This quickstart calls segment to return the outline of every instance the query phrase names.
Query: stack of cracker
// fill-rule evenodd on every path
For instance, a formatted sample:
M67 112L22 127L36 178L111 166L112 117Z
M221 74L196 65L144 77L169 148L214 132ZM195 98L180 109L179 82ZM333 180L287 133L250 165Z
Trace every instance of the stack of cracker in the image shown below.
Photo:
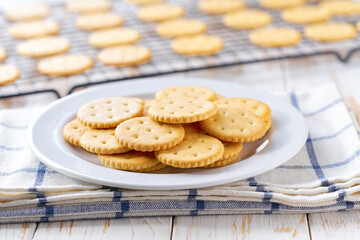
M136 98L120 97L104 98L93 101L84 105L78 110L76 119L66 124L63 130L63 134L66 140L74 145L83 147L87 151L97 154L102 163L109 167L122 170L140 172L148 172L158 170L167 166L179 168L218 167L227 165L236 160L242 150L244 142L250 142L262 138L271 126L271 109L264 103L255 99L243 98L223 98L210 89L202 87L188 86L178 86L163 89L156 93L154 100L143 100Z

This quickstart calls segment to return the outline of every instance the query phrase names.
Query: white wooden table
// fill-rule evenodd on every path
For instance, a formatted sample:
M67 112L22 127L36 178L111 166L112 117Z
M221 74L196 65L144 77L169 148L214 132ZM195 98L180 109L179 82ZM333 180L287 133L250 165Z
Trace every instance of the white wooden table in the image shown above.
M360 239L360 211L287 215L246 215L167 217L152 217L98 220L94 221L68 221L45 223L0 224L0 240L20 239L24 240L31 239L128 239L244 239L310 239L314 240L333 239ZM293 60L286 60L240 66L179 74L179 76L213 78L242 84L255 87L271 92L295 90L303 90L331 82L337 85L348 106L354 113L358 122L360 115L360 52L347 64L342 64L331 56L306 58ZM0 108L6 108L41 105L51 102L53 98L43 95L24 97L0 101Z

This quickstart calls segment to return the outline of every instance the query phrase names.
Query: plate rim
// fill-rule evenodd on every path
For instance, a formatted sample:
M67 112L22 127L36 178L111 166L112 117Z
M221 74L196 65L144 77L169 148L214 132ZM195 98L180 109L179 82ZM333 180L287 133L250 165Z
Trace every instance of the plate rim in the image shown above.
M94 86L66 96L51 103L33 118L29 124L27 135L27 141L31 150L39 160L60 173L77 179L92 183L124 188L130 189L147 190L176 190L183 189L200 188L224 184L246 179L266 172L279 166L287 161L297 154L304 145L306 141L308 133L308 127L302 114L295 107L283 100L269 93L259 89L242 85L238 83L226 82L219 80L200 78L168 77L163 77L159 78L148 78L132 80L127 80L119 82L106 84L102 86ZM174 79L181 80L187 83L191 83L195 85L203 86L203 83L208 84L214 83L239 87L245 89L250 89L263 95L266 97L274 98L288 105L289 108L296 111L300 116L305 128L301 141L295 152L295 150L284 159L281 161L277 161L276 164L263 168L254 175L251 173L220 180L209 180L208 182L200 184L184 185L179 184L177 185L147 186L136 184L122 184L118 182L117 183L95 179L92 177L64 167L50 159L39 150L33 141L33 130L35 125L44 114L54 107L79 96L101 91L103 89L107 89L113 86L119 86L128 84L135 85L147 82L165 82L174 81ZM184 85L186 84L171 84L171 86L177 86ZM134 174L140 174L118 170L115 171L119 171ZM161 174L162 176L173 175L175 174ZM177 173L178 176L182 174L189 175L184 173ZM163 88L167 86L159 86ZM209 169L210 172L213 169ZM140 173L147 175L146 173Z

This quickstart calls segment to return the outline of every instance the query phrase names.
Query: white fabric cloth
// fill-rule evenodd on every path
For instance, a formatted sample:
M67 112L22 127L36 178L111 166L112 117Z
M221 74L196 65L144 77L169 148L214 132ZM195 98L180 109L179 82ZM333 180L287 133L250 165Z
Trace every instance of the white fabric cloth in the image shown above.
M84 219L135 216L188 215L243 213L276 213L299 212L334 211L360 208L360 143L357 129L346 107L334 85L328 85L302 93L287 93L280 96L300 109L305 117L309 128L309 139L299 153L283 165L264 174L245 180L224 185L200 189L169 191L146 191L119 189L96 185L65 176L49 168L39 161L27 146L26 137L28 122L43 108L30 108L6 110L0 110L0 222L45 221L68 219Z

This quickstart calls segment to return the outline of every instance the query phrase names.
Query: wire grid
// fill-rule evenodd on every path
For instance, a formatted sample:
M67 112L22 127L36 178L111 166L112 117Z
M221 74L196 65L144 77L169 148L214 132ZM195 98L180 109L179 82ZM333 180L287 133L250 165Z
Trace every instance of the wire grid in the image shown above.
M136 16L137 6L121 1L113 1L113 11L122 15L125 20L125 27L136 29L141 33L142 37L138 44L148 47L153 53L152 59L149 63L135 67L126 67L118 68L104 65L96 61L94 67L82 74L65 77L49 77L39 73L36 69L37 60L17 55L16 46L20 41L12 38L8 33L8 27L14 24L0 18L0 38L1 44L8 52L6 63L16 65L21 71L22 75L20 79L11 84L0 87L0 98L47 92L53 92L59 97L70 93L77 89L90 85L141 77L145 77L178 72L234 65L288 58L293 58L325 54L334 54L340 61L346 61L354 51L360 50L360 38L359 34L355 39L336 43L321 43L309 40L305 38L296 46L280 48L263 48L251 44L248 39L249 31L232 30L223 26L220 16L212 16L201 13L197 8L197 1L189 0L173 0L168 2L179 4L186 8L186 17L202 20L208 27L208 34L218 35L225 41L225 47L219 54L211 56L182 56L173 52L170 47L170 39L159 37L155 31L156 24L141 22ZM72 43L71 53L83 53L95 59L98 49L94 48L87 44L89 32L81 31L76 27L75 22L77 15L67 12L61 4L53 5L53 12L49 18L58 22L61 26L60 34L70 39ZM282 21L279 11L266 10L271 13L274 19L272 26L286 26L302 31L303 26L290 24ZM346 21L355 24L359 17L337 17L332 20ZM255 1L249 1L247 6L260 8Z

